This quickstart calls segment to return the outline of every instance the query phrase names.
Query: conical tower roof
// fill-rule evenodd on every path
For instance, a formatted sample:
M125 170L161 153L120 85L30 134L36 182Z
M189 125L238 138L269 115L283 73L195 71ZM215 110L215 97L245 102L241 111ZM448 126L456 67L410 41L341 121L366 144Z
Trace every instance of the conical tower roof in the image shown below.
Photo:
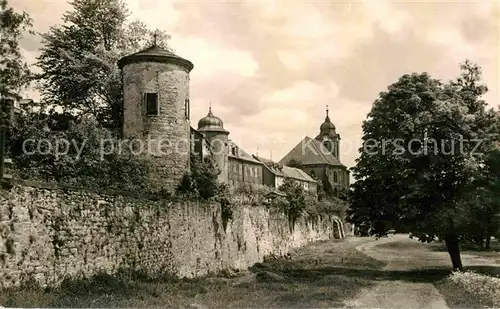
M121 58L118 62L120 69L126 65L131 63L150 62L154 62L175 63L184 67L190 72L194 67L193 63L188 60L181 57L160 47L154 43L152 46L136 53Z

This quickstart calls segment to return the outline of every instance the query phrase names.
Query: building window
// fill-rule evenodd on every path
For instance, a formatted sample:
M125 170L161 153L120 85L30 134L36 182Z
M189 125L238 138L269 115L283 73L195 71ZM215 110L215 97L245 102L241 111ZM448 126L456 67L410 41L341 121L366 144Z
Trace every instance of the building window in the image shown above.
M145 103L146 115L157 115L159 114L158 95L157 93L146 93L145 96Z
M232 155L236 156L236 147L232 147L231 149Z
M186 98L185 103L185 117L188 121L190 118L190 102L189 98Z
M316 176L314 171L311 171L311 176L314 177Z
M338 176L336 171L333 172L333 177L334 183L337 183L338 181Z

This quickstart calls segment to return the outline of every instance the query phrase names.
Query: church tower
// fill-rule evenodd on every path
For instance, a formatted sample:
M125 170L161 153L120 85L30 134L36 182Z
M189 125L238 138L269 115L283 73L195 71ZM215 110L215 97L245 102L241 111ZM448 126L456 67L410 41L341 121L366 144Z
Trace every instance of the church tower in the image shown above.
M218 177L219 182L224 183L228 183L228 139L229 131L224 129L222 120L213 114L210 105L207 116L199 120L197 130L205 135L211 146L212 153L217 166L221 172Z
M122 72L123 94L123 115L122 134L124 139L133 140L136 147L140 145L140 149L135 151L136 155L144 154L151 157L150 188L154 191L166 190L170 192L176 189L185 172L189 170L190 159L190 121L189 90L190 72L194 67L192 63L156 45L156 34L155 41L151 47L136 53L126 56L117 62Z
M326 106L326 116L325 121L321 124L320 128L320 132L316 139L321 142L330 153L336 158L340 161L340 156L339 158L340 151L339 146L340 148L340 135L336 133L336 127L331 121L329 117L329 113L328 106Z

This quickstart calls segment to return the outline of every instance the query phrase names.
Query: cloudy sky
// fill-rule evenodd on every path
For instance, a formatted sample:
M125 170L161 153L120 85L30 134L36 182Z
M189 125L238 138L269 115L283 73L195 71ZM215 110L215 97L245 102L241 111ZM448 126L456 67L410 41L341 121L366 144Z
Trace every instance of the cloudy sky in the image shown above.
M258 1L207 1L127 0L134 19L142 20L152 28L167 30L172 36L171 45L179 55L191 60L195 65L191 75L192 124L196 127L197 120L207 114L209 100L215 114L221 118L232 139L249 152L279 160L306 135L315 137L325 116L325 105L329 106L330 116L342 138L341 159L348 167L353 166L360 145L361 125L378 94L405 73L428 72L434 77L448 80L457 76L460 62L467 58L481 65L490 91L485 98L492 107L499 105L499 4L488 1L400 1L396 2L366 1ZM70 7L64 0L9 0L15 8L27 11L33 18L36 32L45 32L50 25L60 22L61 15ZM37 37L26 37L22 43L24 54L30 63L37 56L40 43Z

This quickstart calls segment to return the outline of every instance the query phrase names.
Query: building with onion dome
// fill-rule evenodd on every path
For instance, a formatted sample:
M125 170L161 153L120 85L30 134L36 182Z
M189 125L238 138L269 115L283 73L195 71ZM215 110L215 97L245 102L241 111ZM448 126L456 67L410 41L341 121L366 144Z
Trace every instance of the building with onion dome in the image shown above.
M220 170L219 179L220 182L228 182L228 138L229 132L224 129L222 120L213 114L210 106L207 116L200 119L198 123L198 127L197 131L203 134L211 147L212 156L217 166Z
M209 106L209 110L207 115L199 120L197 132L203 135L210 147L211 154L221 172L219 175L219 181L228 184L231 188L250 189L263 189L264 185L262 179L262 163L246 152L228 138L229 132L224 128L222 120L213 114L211 106Z
M316 191L316 181L295 167L274 169L269 166L280 166L276 163L269 165L268 160L250 155L229 139L229 131L224 128L223 121L213 113L210 105L207 115L199 120L197 130L190 126L189 75L194 66L191 62L160 47L155 42L151 47L123 58L118 61L123 76L123 112L122 137L127 140L132 140L141 147L138 152L147 155L150 161L149 188L153 191L162 191L173 192L179 185L184 175L190 168L190 159L194 156L201 160L211 155L220 171L219 182L228 184L231 188L276 190L282 178L289 177L302 184L306 190ZM338 142L340 138L335 132L335 128L328 118L323 125L319 137L325 144L330 142L338 157Z
M336 128L329 116L327 106L325 120L320 126L320 132L314 139L307 136L301 141L287 154L279 161L280 164L299 167L312 177L320 179L323 183L325 190L334 196L338 196L343 192L349 188L349 170L340 162L340 135L336 132Z
M326 112L326 116L325 121L321 124L320 128L320 132L315 139L321 142L324 146L335 158L339 160L339 155L340 135L336 131L336 127L331 121L328 114L328 106Z

